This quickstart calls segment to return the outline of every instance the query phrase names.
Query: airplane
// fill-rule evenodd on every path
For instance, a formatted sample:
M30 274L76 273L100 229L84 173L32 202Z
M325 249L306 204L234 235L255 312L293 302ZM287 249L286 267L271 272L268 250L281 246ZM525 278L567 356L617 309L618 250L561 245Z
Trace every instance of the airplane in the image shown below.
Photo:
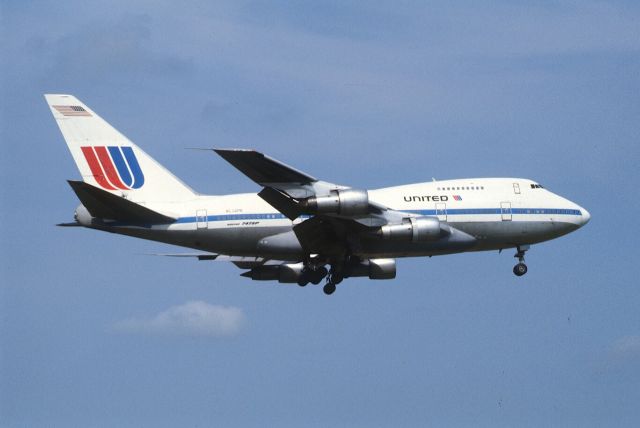
M45 98L83 179L67 181L81 202L75 211L74 221L59 226L77 226L186 247L200 252L161 255L231 262L245 271L241 276L256 280L303 285L325 283L322 290L329 296L346 277L366 277L377 281L396 278L396 258L432 256L468 252L515 249L518 262L512 270L517 277L526 274L525 254L532 245L563 236L585 225L590 219L590 212L575 203L551 192L533 180L518 178L476 178L433 181L371 190L355 188L323 181L254 150L234 149L211 149L262 188L258 193L222 195L202 195L193 190L72 95L46 94Z

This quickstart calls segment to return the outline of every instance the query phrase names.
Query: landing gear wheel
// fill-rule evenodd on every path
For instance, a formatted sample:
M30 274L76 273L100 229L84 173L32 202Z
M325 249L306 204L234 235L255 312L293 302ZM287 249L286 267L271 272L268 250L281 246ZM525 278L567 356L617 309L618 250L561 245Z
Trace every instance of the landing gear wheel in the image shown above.
M530 246L528 245L521 245L517 247L517 251L514 257L518 259L519 263L514 266L513 271L516 276L520 277L527 273L527 267L525 263L525 253L529 250Z
M522 263L519 263L514 266L513 271L516 276L522 276L527 273L528 268L527 268L526 264Z
M323 291L326 295L330 295L333 294L336 290L336 285L332 283L328 283L323 286Z
M310 280L311 283L315 285L319 284L324 278L328 273L327 269L324 267L320 267L315 270L316 271L311 271Z
M309 279L308 279L305 274L298 279L297 283L300 287L304 287L309 283Z

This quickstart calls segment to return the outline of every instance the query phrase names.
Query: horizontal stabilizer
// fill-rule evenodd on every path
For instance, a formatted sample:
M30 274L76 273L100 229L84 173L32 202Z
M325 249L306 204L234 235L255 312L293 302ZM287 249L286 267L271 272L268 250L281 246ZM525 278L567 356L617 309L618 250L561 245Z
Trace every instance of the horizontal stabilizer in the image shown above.
M108 219L137 224L164 224L173 222L177 219L159 213L129 200L81 181L77 181L69 180L68 182L84 206L94 218Z
M305 184L318 181L317 179L254 150L228 149L214 149L215 152L235 167L252 180L257 183L264 186L270 183L288 183Z
M206 260L216 260L219 256L219 254L211 253L156 253L151 255L167 257L188 258L196 258L201 261Z

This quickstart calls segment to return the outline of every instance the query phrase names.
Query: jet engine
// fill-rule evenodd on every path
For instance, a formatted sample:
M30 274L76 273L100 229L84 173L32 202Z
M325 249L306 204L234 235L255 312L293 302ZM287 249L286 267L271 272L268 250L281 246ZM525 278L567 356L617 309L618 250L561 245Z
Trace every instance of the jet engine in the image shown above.
M336 214L348 216L368 213L369 207L369 203L368 192L365 190L349 189L331 190L330 195L313 197L307 199L301 202L302 207L309 213L316 214Z
M394 223L385 225L380 228L377 233L382 239L407 241L410 240L414 242L425 241L434 241L439 239L446 232L441 228L440 221L434 217L410 217L403 219L401 223Z
M304 267L303 263L298 263L294 264L264 265L255 267L240 275L242 276L261 281L276 280L281 283L298 283L303 279ZM386 279L393 279L396 275L396 264L394 259L370 259L353 263L349 263L344 266L343 277L366 277L377 280ZM323 272L313 283L318 283L326 275L327 271L324 267L320 267Z
M347 277L366 277L377 280L394 279L396 276L396 263L394 259L368 259L353 265L346 266L344 276Z
M298 263L294 264L266 265L256 267L240 275L255 280L265 281L270 280L276 280L281 283L297 283L302 274L304 267L303 263Z

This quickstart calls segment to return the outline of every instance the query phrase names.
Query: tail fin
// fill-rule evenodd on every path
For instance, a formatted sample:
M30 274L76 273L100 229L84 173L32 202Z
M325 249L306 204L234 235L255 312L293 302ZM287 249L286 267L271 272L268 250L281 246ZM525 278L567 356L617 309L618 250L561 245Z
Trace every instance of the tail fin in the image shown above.
M75 97L71 95L46 94L45 98L60 129L77 166L84 182L114 194L124 195L130 200L138 202L178 202L193 199L196 195L190 188L129 140Z

